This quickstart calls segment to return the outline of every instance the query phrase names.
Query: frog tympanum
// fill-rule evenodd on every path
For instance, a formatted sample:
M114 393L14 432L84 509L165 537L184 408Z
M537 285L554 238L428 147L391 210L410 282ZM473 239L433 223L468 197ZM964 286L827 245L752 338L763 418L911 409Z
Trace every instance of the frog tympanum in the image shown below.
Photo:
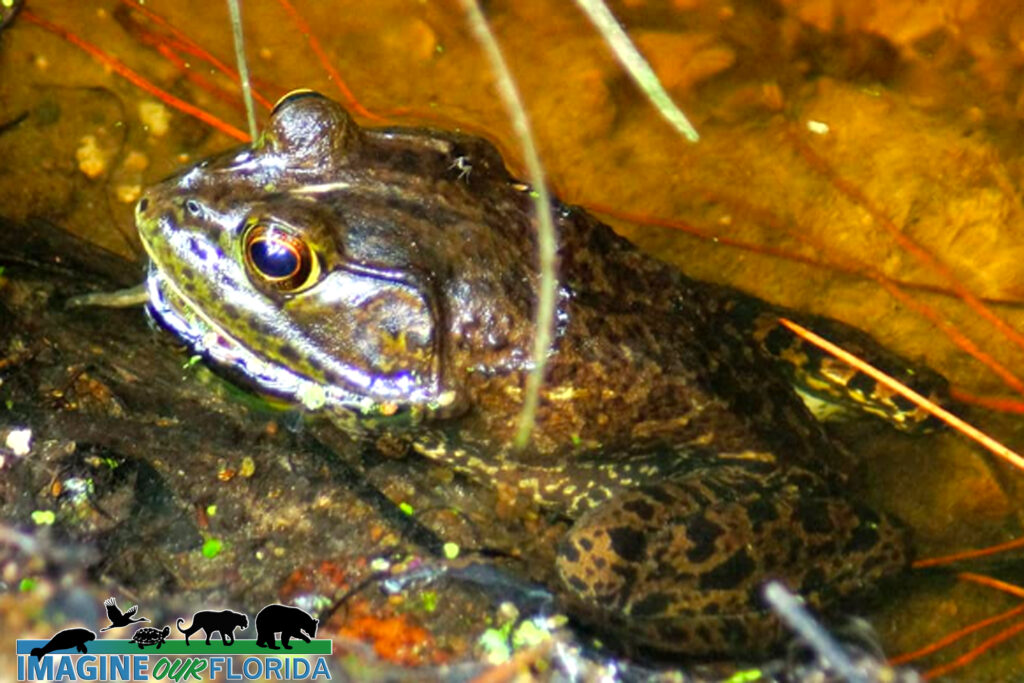
M258 141L200 163L147 190L135 209L138 228L152 263L148 280L151 313L210 362L262 392L293 402L357 437L385 435L480 481L511 488L572 523L557 551L556 590L575 617L644 647L698 655L752 651L777 639L778 626L759 604L757 588L767 577L779 578L816 604L828 604L906 566L907 537L899 524L844 497L841 454L791 385L794 378L813 388L842 386L878 411L904 417L893 397L875 399L854 373L795 361L791 340L782 339L770 305L730 289L695 281L639 250L581 209L555 202L559 284L554 336L531 443L519 451L512 442L531 364L536 285L534 206L529 187L511 176L493 146L471 136L413 128L360 129L338 104L307 90L282 99ZM867 338L851 330L863 352L892 361Z

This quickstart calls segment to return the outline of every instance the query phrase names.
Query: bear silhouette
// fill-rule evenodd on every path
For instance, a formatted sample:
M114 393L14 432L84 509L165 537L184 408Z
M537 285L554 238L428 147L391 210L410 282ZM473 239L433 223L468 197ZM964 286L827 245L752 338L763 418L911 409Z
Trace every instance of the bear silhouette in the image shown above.
M42 648L33 648L29 654L39 659L52 652L74 648L81 653L87 653L85 643L96 639L96 634L90 630L82 628L72 628L57 632Z
M258 646L273 649L279 649L275 643L275 634L281 633L281 645L286 649L292 649L288 643L291 638L298 638L309 644L311 636L315 638L318 625L318 621L299 608L277 604L265 606L257 615L255 621Z
M188 646L190 636L198 631L203 630L206 636L206 645L210 645L210 638L214 632L219 632L224 646L233 645L235 641L234 633L235 629L245 630L248 626L248 620L247 615L229 610L216 611L204 610L195 613L192 618L192 625L186 629L182 629L183 619L179 618L176 623L178 630L185 635L185 641Z

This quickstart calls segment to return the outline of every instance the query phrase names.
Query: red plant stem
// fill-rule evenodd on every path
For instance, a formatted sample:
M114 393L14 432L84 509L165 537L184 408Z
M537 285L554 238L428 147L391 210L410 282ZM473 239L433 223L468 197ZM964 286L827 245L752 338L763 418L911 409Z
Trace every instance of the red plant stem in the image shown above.
M86 41L70 31L41 18L26 8L21 17L60 37L86 52L99 62L141 89L151 94L170 106L205 123L227 135L243 142L251 141L248 134L205 111L164 91L95 45Z
M971 572L961 572L956 575L958 579L975 583L1007 593L1020 598L1024 598L1024 588L992 577Z
M1024 382L1008 369L997 361L951 324L934 308L912 297L876 267L853 260L856 265L852 267L878 283L903 304L929 320L945 334L958 347L988 367L1012 389L1024 396ZM828 246L804 233L798 232L769 214L762 216L770 226L785 233L822 254L829 254L831 250ZM829 258L829 262L837 262L836 258ZM827 164L821 159L822 164L827 168ZM751 207L746 207L750 210L757 211ZM801 144L798 139L795 144Z
M1004 383L1020 391L1024 390L1024 384L1004 366L1000 364L948 322L933 308L910 297L901 289L915 289L945 296L957 296L954 292L939 286L905 281L893 278L866 267L859 267L829 259L821 261L793 251L770 247L722 236L680 220L643 215L620 210L604 205L588 203L588 209L613 218L641 225L651 225L679 230L697 238L752 252L875 280L903 304L925 317L944 332L957 346L984 364L1003 379ZM978 396L952 387L951 394L955 400L982 406L988 409L1002 412L1024 414L1024 402L1008 398ZM1019 303L1012 301L989 300L992 303ZM778 228L778 221L771 222Z
M969 664L977 658L1003 642L1024 631L1024 619L983 642L975 648L949 663L924 672L923 677L927 680L940 677Z
M220 87L201 74L189 68L185 60L173 47L166 43L160 42L155 45L155 49L169 62L177 67L184 76L198 87L225 103L232 106L243 108L244 104L238 100L236 95Z
M974 623L951 633L917 650L889 659L888 663L893 666L898 666L916 660L940 650L970 634L994 624L999 623L1024 612L1024 605L1019 605L1011 609L999 614Z
M895 298L930 321L937 327L957 346L993 371L1010 388L1024 395L1024 383L1011 371L978 346L944 318L939 312L929 305L915 299L891 283L887 282L882 278L874 278L882 286Z
M642 215L616 209L606 205L588 202L585 207L590 211L617 219L637 224L669 228L680 231L697 238L756 253L823 268L847 271L841 266L824 262L797 252L752 243L716 234L681 220Z
M353 109L364 117L376 121L383 121L383 118L371 112L362 105L345 83L340 74L334 67L319 41L313 33L309 25L289 0L278 0L279 4L285 9L299 30L305 37L310 47L331 79L339 89L346 100Z
M864 279L870 279L864 268L831 260L820 260L792 250L762 245L726 236L681 220L635 213L587 201L584 206L588 211L638 225L663 227L680 231L699 239L751 252L841 273ZM888 281L902 288L930 293L942 296L958 298L954 292L939 285L911 281L882 275ZM1024 301L1010 298L980 297L987 303L1007 305L1024 305Z
M832 251L829 246L814 238L805 232L796 230L770 212L759 209L734 198L724 197L716 193L706 192L711 200L725 203L753 216L775 230L786 234L820 254L825 255L828 266L875 280L895 298L912 310L923 316L942 331L954 344L990 369L1009 387L1024 396L1024 382L1011 371L997 361L951 324L934 308L914 298L902 290L903 284L890 278L874 266L853 259L828 256ZM683 229L690 234L699 234L695 228L686 229L669 221L660 221L653 224ZM842 261L853 261L849 265ZM825 160L820 162L827 167ZM795 144L801 144L798 139ZM960 296L954 291L953 295Z
M1008 413L1024 414L1024 402L1004 397L976 395L962 390L952 386L950 390L951 397L959 402L981 406L989 410Z
M124 4L139 12L158 25L169 31L176 40L166 42L175 48L206 62L237 83L240 79L238 71L230 67L189 37L160 15L145 7L135 0L119 0ZM252 92L255 99L267 109L271 109L271 104L267 98L253 89ZM161 39L154 34L150 36L155 40Z
M1008 542L979 549L964 551L944 556L914 561L912 568L919 569L950 564L957 561L978 558L1018 548L1024 547L1024 538L1019 538Z
M811 168L822 174L836 189L866 210L876 223L892 236L896 243L920 262L935 272L948 282L953 290L969 307L995 327L1008 339L1024 351L1024 336L999 317L963 284L950 267L941 261L925 248L900 230L890 218L880 209L855 185L839 175L837 171L822 157L818 154L795 133L791 131L790 135L795 147Z
M872 265L853 260L855 265L851 269L873 279L903 304L929 320L945 334L958 347L988 367L1012 389L1024 395L1024 383L1016 375L985 352L966 336L951 324L934 308L912 297L901 289L901 285L889 278L881 271ZM807 233L795 230L769 212L752 207L741 201L733 200L728 203L738 205L741 210L753 214L773 228L787 234L794 239L822 254L829 254L831 250L828 245L810 237ZM839 259L833 257L826 259L831 263L836 263ZM826 162L820 158L821 164L830 171ZM795 140L793 144L800 145L800 140Z

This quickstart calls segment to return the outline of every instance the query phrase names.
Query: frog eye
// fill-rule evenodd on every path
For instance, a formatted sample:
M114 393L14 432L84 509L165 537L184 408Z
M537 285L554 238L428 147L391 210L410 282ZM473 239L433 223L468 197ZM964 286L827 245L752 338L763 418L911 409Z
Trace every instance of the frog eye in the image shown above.
M299 237L278 227L255 224L245 234L243 244L244 257L248 269L263 283L285 293L293 293L309 286L317 281L320 271L319 264L306 242Z

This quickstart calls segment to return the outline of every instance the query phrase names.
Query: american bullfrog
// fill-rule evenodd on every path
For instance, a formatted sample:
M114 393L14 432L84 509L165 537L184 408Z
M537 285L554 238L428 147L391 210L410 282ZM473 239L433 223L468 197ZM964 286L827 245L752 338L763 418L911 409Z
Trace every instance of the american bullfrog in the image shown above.
M582 209L555 202L555 220L560 242L556 330L530 445L516 450L513 440L531 361L536 274L534 209L528 186L511 176L494 146L473 136L414 128L362 129L338 104L316 93L300 92L281 100L257 142L206 160L148 189L135 209L138 228L151 261L148 283L151 313L210 363L259 391L295 403L357 438L386 437L481 481L515 491L572 525L557 548L556 590L575 617L642 647L698 655L757 651L777 639L778 626L758 603L757 588L767 577L779 577L815 604L827 605L907 566L907 535L897 522L844 496L844 456L794 390L791 379L802 380L804 392L841 388L874 411L913 421L898 399L875 395L856 374L829 365L781 334L769 304L728 288L697 282L637 249ZM822 319L831 334L851 337L862 352L900 372L900 364L856 330Z

